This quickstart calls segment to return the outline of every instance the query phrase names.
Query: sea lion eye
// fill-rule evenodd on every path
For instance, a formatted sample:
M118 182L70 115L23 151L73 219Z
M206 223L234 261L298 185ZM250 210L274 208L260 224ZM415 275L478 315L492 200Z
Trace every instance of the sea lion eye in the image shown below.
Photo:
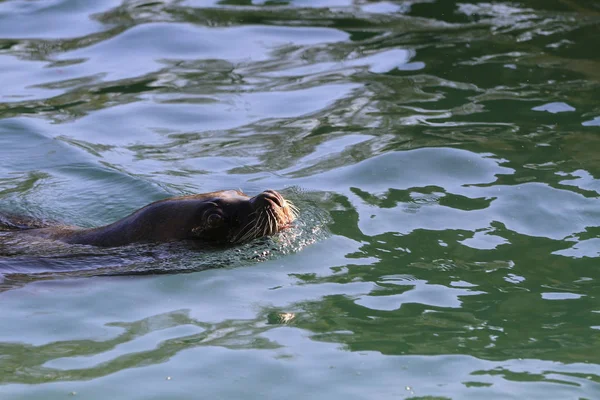
M206 222L209 227L213 228L218 226L222 223L223 219L223 217L219 214L215 213L208 215Z

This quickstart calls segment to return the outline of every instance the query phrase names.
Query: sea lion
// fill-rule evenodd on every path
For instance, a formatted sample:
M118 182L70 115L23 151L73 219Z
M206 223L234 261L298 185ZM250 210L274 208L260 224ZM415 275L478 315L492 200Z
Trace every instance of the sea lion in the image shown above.
M297 217L297 210L295 206L274 190L267 190L253 197L236 190L227 190L208 193L169 198L152 203L113 223L102 227L87 229L69 226L34 227L19 231L20 234L46 238L72 244L80 244L104 247L113 247L142 242L164 242L182 240L197 240L216 243L240 243L260 237L274 234L290 225Z

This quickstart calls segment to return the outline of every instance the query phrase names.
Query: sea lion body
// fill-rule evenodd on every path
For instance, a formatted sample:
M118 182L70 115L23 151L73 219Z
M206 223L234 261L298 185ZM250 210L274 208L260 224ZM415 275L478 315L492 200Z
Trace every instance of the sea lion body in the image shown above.
M265 191L256 196L251 197L238 190L227 190L215 192L171 198L154 202L111 224L96 228L86 229L68 226L54 226L21 230L21 234L62 241L66 243L110 247L120 246L140 242L164 242L182 240L199 240L218 243L237 243L263 236L272 235L289 225L296 217L295 207L277 192L272 190Z

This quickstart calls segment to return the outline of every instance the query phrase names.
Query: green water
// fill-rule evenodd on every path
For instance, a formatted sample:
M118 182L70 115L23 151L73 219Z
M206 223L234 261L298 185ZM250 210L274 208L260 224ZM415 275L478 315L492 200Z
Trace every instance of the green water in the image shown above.
M255 194L266 188L290 191L325 217L304 226L320 229L315 241L258 261L239 259L224 268L199 268L206 260L184 251L161 266L198 272L143 276L36 278L21 277L17 284L3 284L0 294L0 399L9 399L215 399L387 399L406 398L491 399L600 399L600 40L600 4L591 0L537 0L509 2L299 0L295 1L166 1L0 0L0 210L87 226L109 223L150 202L172 195L236 188ZM6 254L0 261L7 267L21 261ZM295 319L283 324L279 313L294 313Z

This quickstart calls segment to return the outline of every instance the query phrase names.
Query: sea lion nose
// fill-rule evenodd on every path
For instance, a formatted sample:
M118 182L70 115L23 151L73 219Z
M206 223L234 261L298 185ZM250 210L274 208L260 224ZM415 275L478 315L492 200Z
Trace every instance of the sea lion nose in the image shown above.
M285 201L283 197L277 192L273 190L266 190L256 196L251 200L255 208L266 207L264 206L279 207L284 207Z

